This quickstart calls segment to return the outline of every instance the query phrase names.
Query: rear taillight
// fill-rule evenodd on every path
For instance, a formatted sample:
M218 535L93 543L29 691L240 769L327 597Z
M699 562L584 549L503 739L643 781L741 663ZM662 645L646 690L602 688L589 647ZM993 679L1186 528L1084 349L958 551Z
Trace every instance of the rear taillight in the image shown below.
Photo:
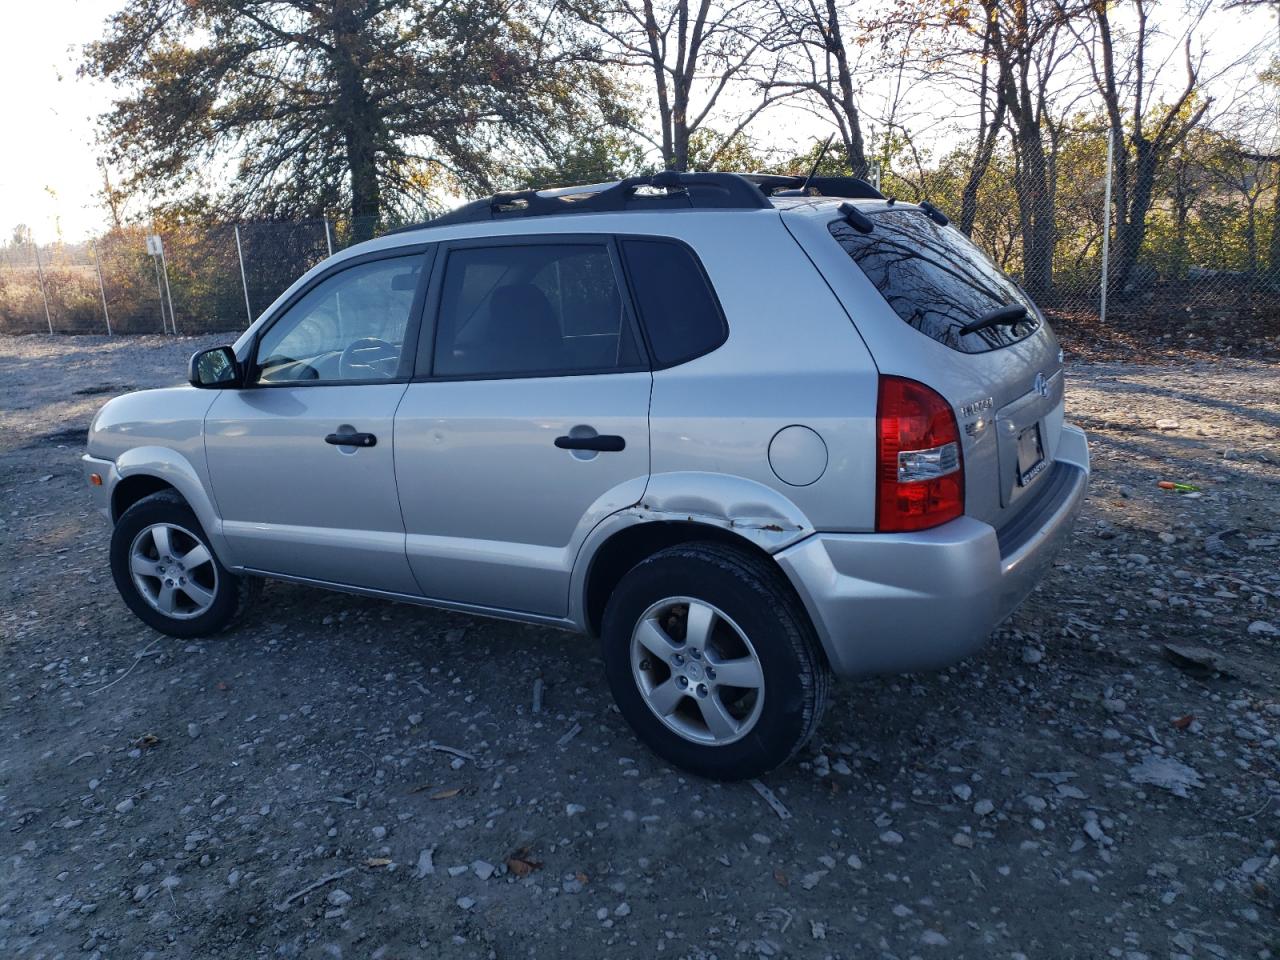
M964 477L959 431L951 407L938 393L917 381L891 376L880 376L877 418L877 531L884 532L916 531L934 527L963 515L964 507Z

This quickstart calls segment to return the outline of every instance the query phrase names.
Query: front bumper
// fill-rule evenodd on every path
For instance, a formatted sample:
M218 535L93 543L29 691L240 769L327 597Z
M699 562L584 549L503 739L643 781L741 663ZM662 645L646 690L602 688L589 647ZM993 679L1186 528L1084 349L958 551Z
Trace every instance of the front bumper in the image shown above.
M1086 436L1076 427L1065 425L1053 467L1044 481L1044 493L1007 529L1001 530L966 516L931 530L908 534L816 534L775 555L808 609L835 674L846 677L935 669L957 661L981 646L993 629L1017 607L1036 586L1071 533L1086 492L1090 468Z
M81 457L83 475L91 493L95 509L109 521L112 519L111 502L112 492L119 479L115 463L109 460L99 459L86 454ZM91 477L95 474L102 478L101 484L92 484Z

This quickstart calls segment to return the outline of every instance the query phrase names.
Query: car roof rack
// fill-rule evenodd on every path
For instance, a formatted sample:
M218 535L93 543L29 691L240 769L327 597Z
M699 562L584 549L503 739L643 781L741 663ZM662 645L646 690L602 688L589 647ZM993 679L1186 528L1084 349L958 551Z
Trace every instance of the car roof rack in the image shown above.
M881 193L865 181L850 177L815 177L809 180L805 194L798 192L807 182L803 177L760 174L716 173L687 173L664 171L654 175L633 177L611 183L542 190L528 190L499 193L484 199L473 201L430 221L402 227L389 232L399 233L430 227L572 213L678 209L750 210L772 209L771 196L820 196L847 199L884 199Z
M474 201L433 220L404 229L571 213L674 209L769 209L772 205L755 184L740 175L729 173L684 173L665 171L652 176L631 177L613 183L547 190L529 190L499 193L485 199Z
M801 176L762 174L742 174L744 178L755 184L766 196L773 197L793 196L823 197L845 199L886 199L885 195L864 179L848 176L817 176L807 179ZM800 192L803 187L805 192Z

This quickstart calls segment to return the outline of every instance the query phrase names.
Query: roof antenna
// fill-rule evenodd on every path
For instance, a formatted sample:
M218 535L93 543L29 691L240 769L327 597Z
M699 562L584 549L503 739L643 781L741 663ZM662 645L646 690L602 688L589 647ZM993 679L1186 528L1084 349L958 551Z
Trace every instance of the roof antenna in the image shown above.
M817 156L805 180L799 189L799 195L805 196L812 180L813 180L824 157L835 137L835 133L832 133L819 151Z

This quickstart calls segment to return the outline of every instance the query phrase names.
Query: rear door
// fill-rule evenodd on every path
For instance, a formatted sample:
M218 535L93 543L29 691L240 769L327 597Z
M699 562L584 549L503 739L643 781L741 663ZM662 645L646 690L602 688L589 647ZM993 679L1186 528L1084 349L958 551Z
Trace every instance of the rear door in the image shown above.
M857 205L872 227L865 233L846 221L831 203L788 212L783 219L842 300L882 373L913 378L936 390L951 403L962 433L966 484L966 513L1000 527L1011 520L1031 498L1052 468L1063 420L1063 381L1061 355L1055 336L1031 299L954 227L938 225L915 205L875 201ZM999 307L1026 307L1026 320L966 333L961 328Z
M396 473L407 538L408 561L424 596L439 600L558 617L567 613L570 574L583 538L602 517L640 501L648 479L650 371L636 330L612 238L596 236L494 238L441 245L416 370L396 417Z

